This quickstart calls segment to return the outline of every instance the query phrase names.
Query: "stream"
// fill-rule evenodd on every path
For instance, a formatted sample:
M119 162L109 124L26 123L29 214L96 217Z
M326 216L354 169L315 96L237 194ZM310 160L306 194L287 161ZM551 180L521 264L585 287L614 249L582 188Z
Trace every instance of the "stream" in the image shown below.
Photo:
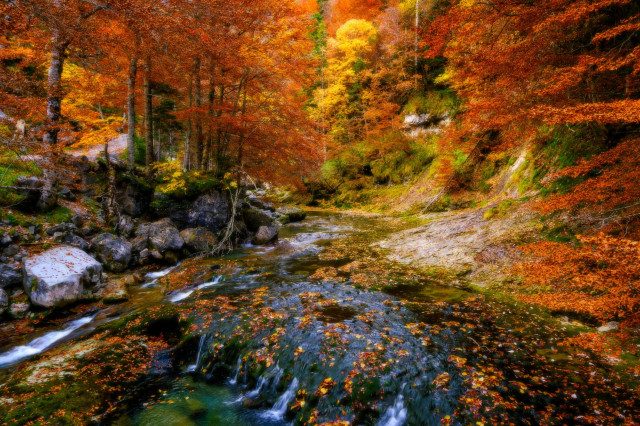
M154 306L173 305L189 313L192 333L170 360L158 360L161 365L148 379L150 385L129 396L131 403L108 423L127 425L282 425L296 423L370 424L383 426L488 423L539 424L597 424L601 415L620 425L637 413L638 407L629 390L613 381L612 369L589 354L568 352L559 345L566 332L531 308L490 299L405 266L392 263L370 244L399 225L400 220L313 212L306 221L282 227L280 241L270 246L246 246L222 258L204 259L191 267L190 282L179 282L182 265L146 275L146 280L132 291L132 300L126 305L71 321L61 330L56 330L0 354L0 367L44 351L99 318L118 319L141 304Z

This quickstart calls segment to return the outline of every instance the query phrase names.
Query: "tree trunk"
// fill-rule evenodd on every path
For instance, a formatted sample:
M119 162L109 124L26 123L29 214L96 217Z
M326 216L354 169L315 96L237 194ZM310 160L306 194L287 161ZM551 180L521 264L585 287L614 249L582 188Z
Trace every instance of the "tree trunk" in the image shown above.
M151 66L150 59L148 56L145 62L144 86L145 108L145 132L146 154L145 163L147 174L151 174L151 165L154 159L153 123L153 111L151 83L150 81L151 77Z
M202 103L201 94L202 92L200 71L201 65L201 61L199 57L196 57L194 61L194 95L195 105L198 110L198 116L196 117L195 132L195 136L194 140L195 146L194 150L195 154L194 165L196 169L202 169L202 164L203 132L202 119L200 116L201 111L200 110Z
M186 132L185 135L183 166L185 172L191 169L191 157L192 121L190 113L187 120ZM193 105L193 78L190 74L189 78L188 89L188 100L189 110Z
M130 62L128 81L128 125L127 144L129 166L132 170L135 166L135 124L136 119L135 112L135 89L137 73L137 58L133 57Z
M44 142L54 145L58 142L59 125L61 117L61 106L63 95L61 82L66 55L66 51L69 43L60 36L59 31L54 29L53 35L50 64L48 72L47 107L47 124L48 128L43 137Z

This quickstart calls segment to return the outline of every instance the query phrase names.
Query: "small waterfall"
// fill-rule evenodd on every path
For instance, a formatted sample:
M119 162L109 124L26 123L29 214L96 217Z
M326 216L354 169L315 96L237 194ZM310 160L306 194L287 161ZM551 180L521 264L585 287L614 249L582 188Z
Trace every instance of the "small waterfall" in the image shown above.
M195 363L191 365L187 368L186 372L194 372L197 370L199 363L202 349L206 340L207 335L204 333L201 337L198 348L197 355L195 361Z
M378 422L378 426L400 426L404 424L406 420L407 416L407 409L404 404L404 398L402 394L399 394L394 403L387 411L382 417L380 421ZM404 389L404 384L402 388Z
M26 345L16 347L0 355L0 368L9 366L31 356L41 353L58 341L70 335L72 332L89 323L95 318L95 314L91 316L85 317L71 322L62 330L50 332L40 337L35 339Z
M189 289L184 291L175 293L168 298L172 303L176 303L181 301L187 298L193 294L197 290L199 290L214 286L220 283L222 277L218 275L214 280L200 285L194 288Z
M242 357L241 355L238 359L237 366L233 376L231 379L229 379L228 383L232 385L236 385L240 371L242 363Z
M299 382L295 377L285 392L279 397L277 401L272 408L265 413L264 412L264 416L278 420L283 418L288 408L288 404L295 398L296 392L298 388Z
M149 273L145 275L145 278L151 279L151 281L143 285L142 288L147 288L153 286L157 281L159 279L167 275L173 270L179 266L181 265L179 264L176 265L160 271Z

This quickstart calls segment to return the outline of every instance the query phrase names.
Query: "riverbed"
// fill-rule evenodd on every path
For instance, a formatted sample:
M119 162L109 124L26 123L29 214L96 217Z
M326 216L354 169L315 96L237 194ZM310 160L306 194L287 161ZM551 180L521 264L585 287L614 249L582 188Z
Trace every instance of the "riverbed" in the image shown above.
M388 259L385 251L374 243L390 233L409 226L400 219L314 212L306 221L282 227L280 240L271 246L245 246L224 257L194 260L149 274L141 284L132 289L132 298L126 304L91 312L0 353L0 367L5 368L3 378L24 370L55 352L83 341L133 315L144 318L146 310L175 309L187 326L151 363L146 372L126 394L109 396L123 403L93 419L105 423L149 425L274 425L315 423L396 425L481 424L625 424L638 415L637 397L618 377L615 369L591 354L573 351L561 344L569 333L546 315L524 305L480 295L461 284L463 280L445 278ZM164 322L162 327L173 327L172 322ZM161 329L159 335L171 334Z

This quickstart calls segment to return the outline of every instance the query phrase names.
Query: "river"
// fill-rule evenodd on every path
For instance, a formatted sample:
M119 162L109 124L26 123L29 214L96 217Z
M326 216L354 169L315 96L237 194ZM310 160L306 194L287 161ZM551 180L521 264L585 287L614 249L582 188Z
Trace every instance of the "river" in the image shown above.
M114 311L91 314L90 318L121 317L141 304L174 305L190 314L190 335L146 380L149 385L130 392L127 406L107 423L150 425L280 425L296 423L370 424L384 426L458 424L587 424L624 423L638 413L633 391L616 382L615 370L592 355L563 348L561 343L570 333L545 314L514 302L496 300L465 288L464 282L390 262L372 243L397 228L408 226L398 219L314 212L305 222L283 226L279 242L270 246L244 247L222 258L206 259L151 274L133 292L132 301ZM0 357L46 350L41 341L26 343ZM81 323L69 323L76 339L82 339ZM190 271L187 283L179 277L187 267Z

